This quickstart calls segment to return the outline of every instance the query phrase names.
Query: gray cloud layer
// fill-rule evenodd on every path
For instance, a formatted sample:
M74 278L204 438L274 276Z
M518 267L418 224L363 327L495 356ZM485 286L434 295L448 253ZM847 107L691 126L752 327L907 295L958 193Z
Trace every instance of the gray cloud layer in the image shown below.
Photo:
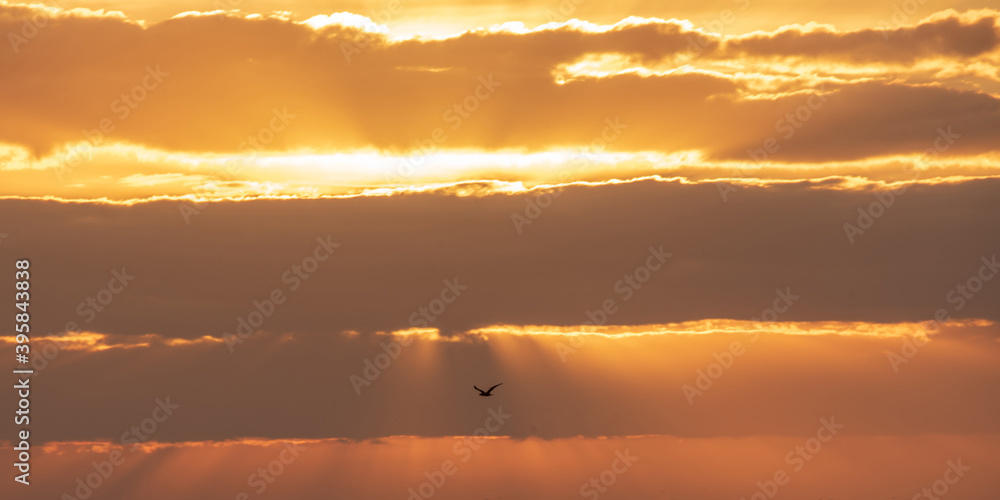
M70 320L89 330L122 335L156 333L171 337L221 336L254 310L253 301L265 299L277 288L288 297L262 328L279 332L387 331L412 327L411 316L441 294L446 278L469 288L433 324L447 333L496 324L579 325L608 298L621 305L608 324L650 324L711 318L750 319L768 306L776 289L790 287L803 298L781 319L889 322L930 320L941 307L954 318L999 319L1000 286L990 281L974 293L964 290L960 310L957 286L968 283L1000 248L998 180L981 180L954 184L916 185L896 197L889 208L850 244L843 225L859 225L859 209L881 215L883 206L873 191L828 189L807 183L737 190L722 203L717 185L646 181L617 185L567 187L540 214L529 208L539 194L460 197L431 194L322 200L219 202L208 204L186 225L177 200L127 206L18 200L0 200L3 231L10 234L0 247L3 257L33 259L37 332L61 332ZM621 280L646 264L652 246L674 255L626 300ZM302 280L292 270L316 250L316 237L328 237L342 246ZM136 276L102 313L86 299L98 297L118 269ZM536 217L517 234L513 215Z

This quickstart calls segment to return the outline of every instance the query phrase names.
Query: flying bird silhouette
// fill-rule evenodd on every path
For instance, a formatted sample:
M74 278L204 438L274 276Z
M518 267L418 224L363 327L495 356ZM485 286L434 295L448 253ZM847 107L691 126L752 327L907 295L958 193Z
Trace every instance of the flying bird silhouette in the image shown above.
M492 391L497 387L501 385L502 385L502 382L491 387L486 391L484 391L481 389L474 385L474 388L479 391L479 396L484 397L488 397L492 396Z

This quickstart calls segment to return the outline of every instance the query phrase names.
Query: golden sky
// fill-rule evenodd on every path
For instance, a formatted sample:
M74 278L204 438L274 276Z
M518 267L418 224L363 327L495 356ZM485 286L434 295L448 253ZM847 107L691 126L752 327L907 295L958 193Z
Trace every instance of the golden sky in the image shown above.
M487 0L294 1L248 0L54 0L41 4L0 2L0 262L32 259L34 485L14 485L11 498L132 498L445 499L912 499L929 492L948 499L995 500L1000 491L1000 267L1000 5L991 2L720 0L703 1ZM123 456L98 486L85 484L91 473ZM500 383L493 398L478 398L472 387ZM13 454L12 431L5 424L0 447ZM8 353L17 341L4 329L0 345ZM14 289L12 272L2 274L0 290ZM0 413L14 412L13 398L1 399Z
M611 7L582 2L572 18L532 23L530 19L551 6L471 5L443 24L457 23L453 31L430 27L416 33L394 31L394 22L414 27L442 7L429 4L384 6L401 12L383 25L362 16L367 10L320 13L318 4L280 12L249 2L233 10L203 12L178 4L68 5L61 8L2 4L0 22L10 42L0 50L0 62L11 77L0 82L0 104L7 119L0 126L0 156L6 181L0 195L84 199L141 199L157 196L318 196L357 193L374 188L440 184L487 179L534 185L580 180L597 181L655 175L688 179L806 179L840 175L871 182L993 176L997 171L996 139L1000 131L998 10L922 7L904 20L890 4L882 9L883 22L838 23L843 14L791 13L799 22L772 26L774 6L745 3L687 6L668 16L659 3L617 6L618 17L609 17ZM703 9L723 11L732 29L713 31ZM740 15L755 11L770 20L751 23ZM877 2L866 2L863 11L876 10Z

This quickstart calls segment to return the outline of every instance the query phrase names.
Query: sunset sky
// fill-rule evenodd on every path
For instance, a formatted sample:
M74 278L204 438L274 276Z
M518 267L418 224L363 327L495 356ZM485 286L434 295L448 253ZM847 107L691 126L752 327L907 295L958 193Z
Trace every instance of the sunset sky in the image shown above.
M0 2L0 261L0 297L15 291L14 261L31 260L31 485L18 484L9 464L3 499L465 499L782 500L997 499L1000 488L1000 4L968 1L597 0L298 0L54 0L36 4ZM16 456L15 392L0 398L3 457ZM4 367L15 368L13 329L0 331ZM504 382L487 399L472 389Z

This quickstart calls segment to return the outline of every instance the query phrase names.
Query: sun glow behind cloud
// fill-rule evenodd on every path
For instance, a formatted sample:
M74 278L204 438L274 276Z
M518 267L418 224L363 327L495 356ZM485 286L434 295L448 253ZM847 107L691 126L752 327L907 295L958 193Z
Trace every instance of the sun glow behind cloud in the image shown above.
M712 319L659 325L557 326L535 325L498 325L473 329L458 335L444 335L436 328L415 328L377 333L402 341L430 344L440 342L477 342L506 337L530 337L566 339L589 336L607 339L655 336L720 335L741 335L755 337L761 334L784 336L818 336L822 335L871 337L878 339L912 337L928 339L944 332L969 331L994 331L996 322L981 319L953 320L940 324L930 322L880 323L858 322L777 322L742 320ZM206 336L190 339L168 338L155 334L117 336L93 332L69 332L63 335L34 337L40 345L55 344L62 350L100 351L117 348L133 349L157 346L180 347L208 344L224 344L225 338ZM270 332L260 332L281 342L294 341L294 336ZM0 344L11 346L17 344L15 336L0 337ZM345 331L338 334L348 338L358 338L360 334L354 331Z
M285 196L308 198L364 194L372 195L434 190L471 183L484 183L495 187L478 193L518 192L541 186L555 186L575 182L597 183L659 177L692 182L727 182L735 185L840 178L831 188L863 188L872 183L943 182L1000 176L1000 159L994 153L962 158L937 158L920 155L897 155L849 162L789 163L707 160L699 150L674 153L606 151L597 143L589 148L574 148L541 152L446 150L407 154L373 150L335 153L297 152L262 152L250 154L214 154L171 152L122 143L90 147L81 142L39 159L20 147L8 145L0 148L5 183L0 188L0 196L48 197L71 199L103 198L117 200L188 196L209 199Z

